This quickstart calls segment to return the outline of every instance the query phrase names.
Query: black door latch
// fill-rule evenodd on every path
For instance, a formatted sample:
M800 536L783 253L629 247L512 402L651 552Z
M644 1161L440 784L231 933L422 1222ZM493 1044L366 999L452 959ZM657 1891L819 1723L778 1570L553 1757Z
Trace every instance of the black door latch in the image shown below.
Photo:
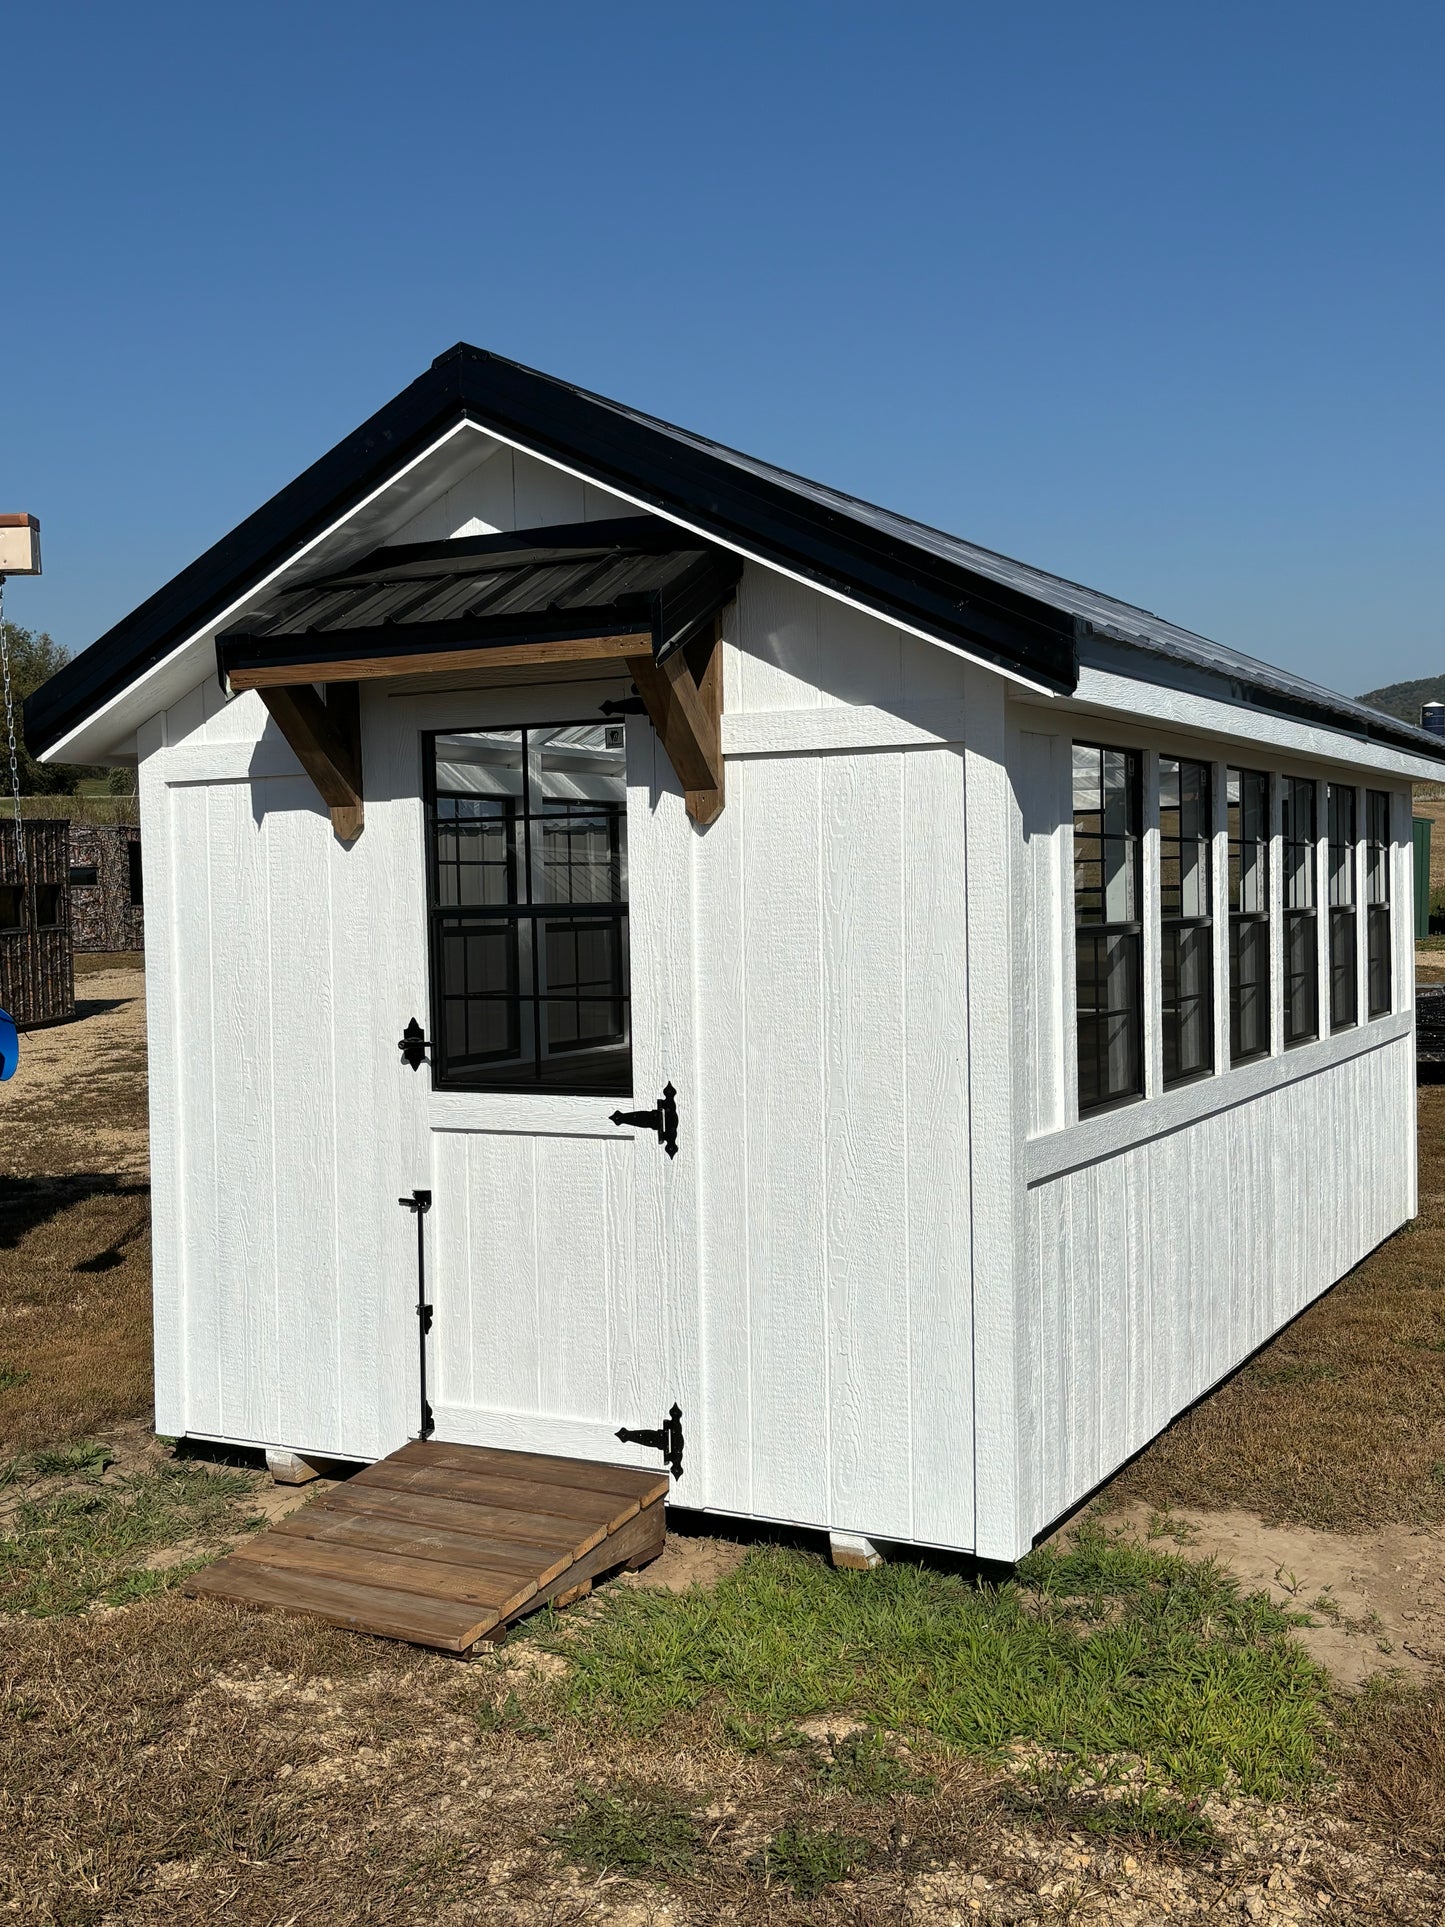
M661 1427L654 1429L620 1428L615 1435L619 1441L636 1444L662 1453L669 1470L675 1480L681 1480L683 1468L684 1435L682 1425L682 1411L675 1402Z
M398 1048L404 1061L416 1072L426 1059L429 1044L417 1020L413 1016L398 1042Z
M678 1118L675 1089L669 1080L665 1086L657 1107L651 1110L630 1112L614 1111L609 1120L616 1126L630 1125L640 1129L654 1131L669 1157L675 1157L677 1153Z
M416 1313L418 1318L420 1431L417 1436L422 1439L430 1438L435 1428L433 1410L428 1397L427 1362L427 1336L432 1327L433 1305L428 1301L426 1293L424 1220L432 1205L432 1192L428 1189L416 1189L407 1197L400 1198L397 1203L414 1214L417 1228L417 1296Z

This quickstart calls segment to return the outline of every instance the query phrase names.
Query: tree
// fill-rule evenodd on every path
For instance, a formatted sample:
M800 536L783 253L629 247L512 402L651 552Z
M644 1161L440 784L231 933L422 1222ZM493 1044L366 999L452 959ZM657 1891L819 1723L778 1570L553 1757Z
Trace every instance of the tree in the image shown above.
M22 794L58 794L75 792L80 778L90 772L79 766L40 764L31 756L23 740L22 702L69 659L69 651L44 631L37 633L5 620L2 630L10 664L12 698L14 702L19 783ZM9 790L8 746L4 734L4 715L0 710L0 792Z

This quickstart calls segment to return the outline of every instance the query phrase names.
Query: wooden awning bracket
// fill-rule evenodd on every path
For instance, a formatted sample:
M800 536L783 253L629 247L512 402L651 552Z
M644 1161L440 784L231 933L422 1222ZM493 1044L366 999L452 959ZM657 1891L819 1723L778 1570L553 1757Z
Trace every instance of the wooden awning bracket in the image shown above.
M628 657L626 666L684 789L687 815L704 828L716 820L725 805L725 775L721 748L722 684L721 624L716 618L708 630L658 664L651 655Z
M354 842L364 826L359 696L356 683L331 683L324 702L311 684L261 688L258 693L329 810L333 831L342 843Z

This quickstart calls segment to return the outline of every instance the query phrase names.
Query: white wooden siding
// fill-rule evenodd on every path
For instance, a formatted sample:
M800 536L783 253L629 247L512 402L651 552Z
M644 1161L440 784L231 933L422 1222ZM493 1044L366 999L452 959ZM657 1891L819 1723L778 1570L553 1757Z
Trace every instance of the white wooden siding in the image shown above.
M774 754L729 759L727 809L695 843L704 1334L708 1475L704 1503L722 1510L966 1547L972 1540L971 1305L963 754L957 745L856 754Z
M1040 1368L1038 1408L1020 1415L1031 1532L1066 1510L1405 1221L1413 1209L1413 1039L1397 1036L1336 1065L1028 1188L1026 1294Z

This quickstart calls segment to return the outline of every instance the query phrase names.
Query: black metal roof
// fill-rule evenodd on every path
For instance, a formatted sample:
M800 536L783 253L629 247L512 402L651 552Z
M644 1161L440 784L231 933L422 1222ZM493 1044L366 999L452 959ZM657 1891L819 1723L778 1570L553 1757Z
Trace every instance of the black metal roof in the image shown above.
M47 682L25 705L31 748L41 754L197 630L201 629L459 421L469 420L770 563L1061 694L1077 687L1080 645L1095 634L1157 665L1151 673L1210 679L1244 702L1445 761L1439 740L1312 683L1167 624L1150 613L985 550L467 344L458 344L385 407Z
M510 639L550 640L650 631L659 661L681 646L731 597L743 568L735 554L691 538L658 517L639 517L381 548L341 570L278 593L264 609L217 637L217 658L222 680L238 666L405 654Z

